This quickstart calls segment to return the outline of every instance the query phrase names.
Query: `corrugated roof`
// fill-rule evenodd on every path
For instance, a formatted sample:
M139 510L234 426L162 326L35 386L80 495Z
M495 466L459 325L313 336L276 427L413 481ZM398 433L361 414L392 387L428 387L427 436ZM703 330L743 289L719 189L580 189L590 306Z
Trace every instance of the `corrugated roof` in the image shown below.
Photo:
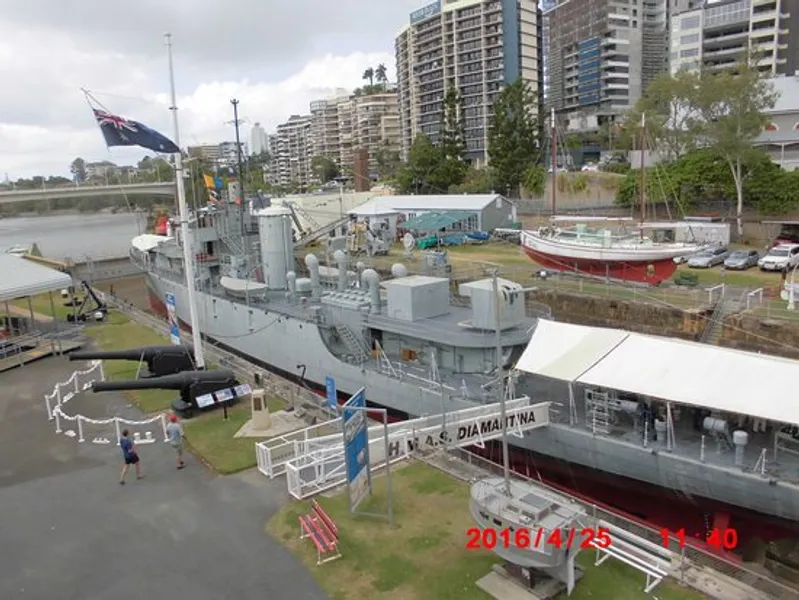
M374 216L376 210L388 210L389 212L404 211L480 211L493 202L502 195L496 194L478 194L470 195L465 194L461 195L413 195L377 196L348 212L358 216ZM504 203L508 201L503 197Z
M8 301L24 297L67 288L72 285L72 279L70 275L55 270L38 264L21 257L10 254L0 254L0 302Z
M445 213L439 212L434 212L424 213L412 219L406 221L401 225L405 229L425 231L436 231L440 229L450 227L459 222L466 220L477 213L464 211L454 211Z
M786 382L799 380L799 361L676 339L651 336L619 330L598 328L548 321L540 321L516 368L522 371L586 385L616 390L678 403L785 423L799 425L799 406L786 396Z

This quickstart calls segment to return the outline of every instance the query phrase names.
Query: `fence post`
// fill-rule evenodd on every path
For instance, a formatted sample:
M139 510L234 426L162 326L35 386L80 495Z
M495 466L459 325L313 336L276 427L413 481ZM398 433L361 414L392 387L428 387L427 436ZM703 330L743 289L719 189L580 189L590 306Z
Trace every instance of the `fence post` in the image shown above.
M57 407L54 411L54 416L56 424L56 433L58 434L62 433L60 422L60 409L61 408Z
M121 429L119 419L120 418L116 417L112 420L114 420L115 430L117 439L117 443L118 445L121 441Z
M165 443L169 441L168 439L167 428L167 422L165 413L161 413L160 417L161 421L162 430L164 437L164 441Z
M52 421L53 419L53 414L51 404L51 400L49 395L45 395L46 408L48 416L48 421Z
M77 430L78 434L79 442L84 442L82 419L81 415L77 415L76 419L77 425Z
M76 372L74 372L72 377L74 380L74 390L75 394L78 394L80 390L79 389L79 383L77 374L77 370Z

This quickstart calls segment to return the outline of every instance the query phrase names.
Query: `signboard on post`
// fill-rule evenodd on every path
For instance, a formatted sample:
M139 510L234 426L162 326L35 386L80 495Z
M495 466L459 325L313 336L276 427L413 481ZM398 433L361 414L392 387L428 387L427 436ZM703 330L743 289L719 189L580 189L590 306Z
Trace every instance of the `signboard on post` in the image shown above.
M369 455L368 423L365 400L365 389L361 388L342 406L342 417L345 457L349 498L350 504L350 511L354 512L358 505L372 493L372 484Z
M335 381L333 377L327 376L325 381L326 385L326 393L328 408L335 411L337 406L337 393Z
M181 343L178 321L176 314L176 303L174 294L170 293L166 293L165 297L169 323L171 344L178 345Z
M415 11L410 14L410 23L414 24L421 21L441 13L441 1L437 0L437 1L427 5Z

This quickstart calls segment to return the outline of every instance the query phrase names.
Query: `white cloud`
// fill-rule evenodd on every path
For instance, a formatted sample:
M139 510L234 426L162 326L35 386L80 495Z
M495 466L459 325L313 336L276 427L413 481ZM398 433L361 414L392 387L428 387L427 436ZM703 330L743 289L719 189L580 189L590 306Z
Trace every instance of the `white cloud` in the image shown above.
M240 99L239 117L247 120L241 138L249 141L251 123L259 122L269 131L293 114L307 114L310 101L362 85L363 69L385 63L390 77L394 74L393 36L420 0L400 0L379 6L371 0L345 0L334 7L320 0L294 0L290 3L243 0L216 2L174 0L168 7L145 0L126 6L124 18L117 19L105 0L94 10L90 6L100 0L85 0L77 12L61 0L33 0L11 3L0 0L4 10L0 25L0 79L5 83L0 98L0 180L6 172L13 179L35 175L68 174L69 163L78 155L89 161L107 159L124 165L138 160L144 153L127 147L107 150L80 89L86 86L109 111L143 122L172 138L173 133L168 98L169 84L162 30L173 28L182 146L233 139L231 97ZM243 19L242 27L232 27L233 20Z

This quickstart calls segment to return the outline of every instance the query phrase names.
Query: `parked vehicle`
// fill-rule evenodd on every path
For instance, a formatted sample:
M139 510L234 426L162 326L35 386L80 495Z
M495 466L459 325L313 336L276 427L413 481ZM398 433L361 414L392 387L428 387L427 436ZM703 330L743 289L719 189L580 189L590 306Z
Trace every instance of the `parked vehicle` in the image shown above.
M717 265L723 264L729 255L729 250L724 246L706 249L689 257L686 264L691 268L710 268Z
M799 244L781 244L768 251L765 256L759 259L758 266L762 271L780 271L789 269L795 267L799 262Z
M731 253L724 261L724 268L732 270L745 270L757 265L760 257L759 253L755 250L738 250Z

